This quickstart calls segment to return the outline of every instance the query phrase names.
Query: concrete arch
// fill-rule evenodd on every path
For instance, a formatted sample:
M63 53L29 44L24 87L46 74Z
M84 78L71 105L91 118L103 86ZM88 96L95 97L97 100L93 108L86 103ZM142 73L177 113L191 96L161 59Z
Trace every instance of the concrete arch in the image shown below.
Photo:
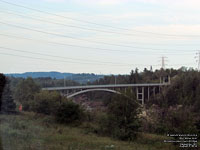
M89 92L94 91L103 91L117 94L122 94L119 92L114 90L108 89L86 89L88 90L83 90L72 94L67 96L67 98L71 98L78 95Z

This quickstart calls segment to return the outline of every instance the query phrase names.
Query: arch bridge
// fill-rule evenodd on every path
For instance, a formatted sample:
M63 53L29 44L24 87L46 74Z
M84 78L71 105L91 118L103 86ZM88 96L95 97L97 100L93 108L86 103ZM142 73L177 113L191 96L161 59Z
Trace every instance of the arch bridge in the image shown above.
M94 85L76 86L58 87L53 87L43 88L42 90L54 91L58 91L60 92L68 98L72 98L78 95L80 95L84 93L95 91L101 91L113 93L117 94L121 94L120 91L126 92L128 88L131 89L131 92L136 91L136 94L137 100L141 101L142 105L146 102L144 101L148 101L152 95L154 96L161 91L162 87L170 85L170 83L145 83L143 84L119 84L101 85Z

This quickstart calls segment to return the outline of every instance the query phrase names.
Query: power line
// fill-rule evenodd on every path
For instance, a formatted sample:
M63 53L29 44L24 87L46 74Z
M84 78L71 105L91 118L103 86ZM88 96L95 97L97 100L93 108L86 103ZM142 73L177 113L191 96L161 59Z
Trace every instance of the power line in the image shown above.
M98 50L109 51L114 52L112 51L123 52L144 52L146 53L147 51L140 51L126 50L118 50L114 49L100 48L95 47L81 46L69 44L56 42L49 41L43 40L34 39L25 37L16 36L12 35L2 34L0 32L0 36L5 36L10 38L19 39L17 40L22 39L29 40L31 41L42 42L46 43L59 45L64 46L77 47L77 48L92 49L90 50L94 49ZM149 52L153 53L155 56L155 53L159 55L161 55L156 52L158 51L148 51ZM167 55L174 55L177 53L167 53ZM184 52L187 54L180 54L183 55L187 55L190 53L188 52L189 53ZM192 52L191 54L193 54Z
M21 55L12 54L8 53L4 53L0 52L1 55L5 55L10 56L19 57L29 59L33 59L45 61L53 61L58 62L71 63L75 63L80 65L85 64L89 64L94 65L91 63L86 63L74 62L59 60L58 60L43 58L33 57ZM186 64L169 64L174 66L187 65L192 64L194 63L190 63ZM141 64L132 64L132 66L145 66L147 65ZM132 67L130 66L121 66L124 67ZM157 65L151 65L154 66L159 66ZM118 67L120 66L115 66Z
M195 63L191 62L187 62L189 63L186 63L182 64L184 63L178 64L167 64L167 66L180 66L189 65L193 65Z
M113 44L108 43L104 42L101 42L90 40L77 38L66 35L55 33L43 31L36 29L29 28L20 26L7 23L0 21L0 23L6 25L18 28L32 31L41 33L50 35L54 35L55 36L68 38L77 40L84 41L92 43L102 44L121 47L131 48L140 49L155 50L162 50L160 49L152 48L141 47L137 47L125 45ZM170 49L162 49L163 50L167 51ZM115 51L120 51L118 50L112 50ZM129 51L132 52L133 52L133 50ZM173 50L172 48L171 50Z
M82 27L71 25L66 24L58 23L53 22L39 19L38 18L34 18L29 16L25 16L20 14L18 14L11 12L5 12L0 10L2 13L12 14L18 16L24 17L30 19L41 21L54 24L61 25L69 27L71 27L83 29L89 30L96 31L96 29L93 29ZM131 42L131 43L139 45L140 44L145 45L143 44L148 45L146 44L151 45L157 45L155 46L161 45L161 46L165 45L169 45L170 44L165 44L155 43L157 44L149 43L144 43L138 42L140 43L136 42ZM177 46L189 46L193 45L191 46L197 45L199 46L200 44L172 44L170 45ZM109 31L104 31L104 29L103 32L108 32L113 33L115 32ZM121 33L117 32L115 33L120 34L121 34ZM98 30L101 32L102 30ZM37 17L39 16L34 16ZM126 33L122 33L123 34L124 34ZM136 34L131 34L134 35ZM129 35L131 35L130 33Z
M76 62L66 61L62 60L58 60L45 58L34 57L21 55L14 54L8 53L0 52L0 54L9 56L22 57L22 58L35 59L45 61L52 61L59 62L70 63L74 64L73 63L81 65L83 64L96 65L104 65L105 67L105 64L96 64L90 63ZM133 64L130 66L145 66L147 65L141 64ZM120 67L119 65L118 65L113 65L111 66ZM131 67L129 66L121 66L124 67ZM158 65L154 65L152 66L156 66Z
M110 49L100 48L94 47L82 46L69 44L57 42L54 42L45 40L41 40L29 38L16 36L11 35L3 34L0 33L0 36L5 36L10 38L21 39L29 40L33 41L42 42L53 44L64 46L76 47L79 48L90 49L94 49L107 51L111 51L111 52L115 51L124 52L124 50L118 50ZM125 52L138 52L136 51L132 51L128 50L126 51L125 49Z
M106 33L117 34L131 36L137 36L139 35L127 33L121 33L112 31L108 31L96 29L87 28L73 25L69 25L61 23L54 22L45 20L32 17L23 15L10 12L6 12L0 11L4 13L16 15L16 16L25 17L25 18L39 21L48 23L52 24L59 25L67 27L76 28L84 30L94 31Z
M127 64L112 62L105 62L99 61L95 60L97 61L92 60L80 59L72 58L60 56L47 54L34 52L27 51L16 49L4 47L0 46L0 49L4 49L14 51L26 53L39 55L53 57L65 59L75 60L82 61L90 62L91 64L91 62L94 63L103 63L101 65L109 64L118 65L133 65L131 64Z
M200 37L200 35L181 35L171 34L157 33L144 31L132 30L124 28L116 27L108 25L96 23L84 20L71 18L72 17L68 17L56 14L41 10L33 8L27 7L23 5L21 5L14 3L9 2L2 0L0 0L0 2L1 2L11 5L19 7L30 10L38 12L47 14L63 18L71 20L80 22L89 24L96 25L100 26L107 27L120 30L132 31L140 33L150 34L155 35L165 36L174 37Z
M125 45L112 44L103 42L100 42L89 40L77 38L66 35L55 33L48 32L35 29L24 27L20 26L7 23L3 22L0 22L2 24L3 24L14 27L23 29L28 30L29 30L42 33L45 34L57 36L62 37L73 39L77 40L84 41L92 43L102 44L116 46L121 47L136 48L138 47L134 47Z
M141 64L125 64L113 62L106 62L98 61L90 60L82 59L78 59L66 57L59 56L46 54L33 52L26 51L22 50L16 49L11 48L3 47L0 46L0 49L4 49L14 51L27 53L39 55L53 57L66 59L77 60L82 61L93 62L104 63L99 65L110 64L108 63L115 65L123 65L121 66L130 65L143 65ZM63 62L76 63L83 63L81 62L73 62L65 61ZM53 59L49 59L47 60L51 60ZM157 65L152 65L155 66ZM55 61L57 61L56 59ZM86 64L88 64L87 62Z
M146 36L143 36L139 34L123 33L111 31L102 30L89 28L83 27L72 25L65 24L51 21L40 19L32 17L19 14L11 12L0 11L3 13L14 15L22 17L29 19L38 21L52 24L57 25L68 27L72 28L76 28L78 29L91 31L100 32L111 34L116 34L130 36L137 36L135 37L142 36L144 38L146 38ZM157 38L159 38L158 36Z

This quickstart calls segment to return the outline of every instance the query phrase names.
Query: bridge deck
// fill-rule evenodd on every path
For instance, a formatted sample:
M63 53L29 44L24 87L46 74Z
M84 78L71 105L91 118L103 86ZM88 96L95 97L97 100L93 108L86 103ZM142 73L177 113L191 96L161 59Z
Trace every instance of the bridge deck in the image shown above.
M169 83L146 83L142 84L118 84L102 85L94 85L78 86L72 86L60 87L56 87L42 88L42 90L54 91L63 90L67 90L82 89L87 89L102 88L117 88L132 87L148 87L163 86L169 85Z

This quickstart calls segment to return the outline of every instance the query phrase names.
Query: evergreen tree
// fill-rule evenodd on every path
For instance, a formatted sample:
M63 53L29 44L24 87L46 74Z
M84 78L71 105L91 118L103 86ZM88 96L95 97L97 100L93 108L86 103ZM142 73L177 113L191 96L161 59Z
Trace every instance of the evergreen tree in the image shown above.
M14 102L14 98L13 100L12 94L10 88L8 79L7 78L6 83L2 96L2 99L1 112L8 112L6 113L10 112L14 112L16 107L16 104Z
M1 99L3 91L6 81L6 79L4 75L2 74L0 74L0 112L1 110L2 100Z
M134 71L132 69L129 77L129 83L135 83L134 77L135 79Z

